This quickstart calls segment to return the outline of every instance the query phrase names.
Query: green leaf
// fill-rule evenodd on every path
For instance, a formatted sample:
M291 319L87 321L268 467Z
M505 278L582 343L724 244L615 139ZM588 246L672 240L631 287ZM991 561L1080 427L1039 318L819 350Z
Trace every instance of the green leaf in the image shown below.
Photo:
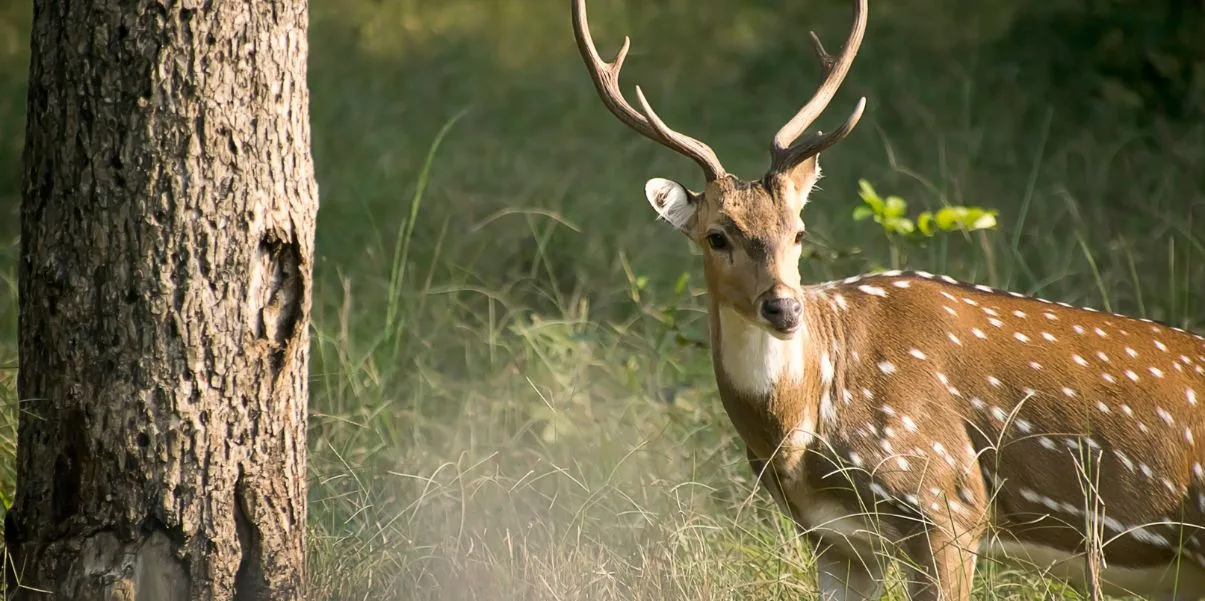
M950 231L955 229L960 220L962 214L966 210L962 207L944 207L938 210L935 216L936 223L939 230L944 231Z
M864 199L869 197L878 198L878 194L868 180L864 179L859 179L859 195Z
M882 214L884 207L884 203L877 193L867 180L863 179L859 181L860 190L859 195L868 206L873 210L875 214Z
M924 211L917 217L917 228L924 236L932 236L934 232L935 219L933 213L929 211Z
M889 196L886 200L886 205L883 213L890 217L898 217L904 215L907 209L907 203L901 198L897 196Z
M853 219L857 221L861 221L865 219L874 215L874 211L870 207L866 206L859 206L854 209L853 214Z
M676 295L680 295L684 291L689 279L689 274L684 272L680 275L675 284L675 288L674 290Z
M996 217L997 211L993 211L986 212L977 218L971 225L971 230L994 229L997 225L997 221Z

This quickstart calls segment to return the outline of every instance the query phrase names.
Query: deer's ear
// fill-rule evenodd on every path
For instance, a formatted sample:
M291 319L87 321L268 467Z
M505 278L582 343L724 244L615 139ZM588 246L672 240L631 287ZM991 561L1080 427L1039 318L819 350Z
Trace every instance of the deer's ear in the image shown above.
M645 190L647 200L660 217L679 230L686 231L693 225L699 205L697 195L693 194L680 184L674 181L662 178L654 178L646 181Z
M820 167L817 156L812 156L802 161L780 175L782 188L782 196L800 211L808 201L809 195L821 175Z

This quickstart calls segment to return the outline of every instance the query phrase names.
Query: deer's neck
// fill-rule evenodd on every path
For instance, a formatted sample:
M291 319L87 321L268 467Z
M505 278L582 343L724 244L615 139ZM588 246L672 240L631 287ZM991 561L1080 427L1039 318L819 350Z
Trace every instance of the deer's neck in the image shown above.
M832 345L823 343L830 330L817 320L805 301L804 326L796 336L788 340L778 339L738 315L735 311L716 304L710 308L713 367L725 409L743 439L758 454L764 457L782 446L806 446L820 430L818 421L833 411L833 378L836 358L826 352Z
M715 325L712 340L714 350L715 369L720 370L727 383L734 391L744 396L761 398L770 396L780 386L793 386L804 380L805 372L805 340L808 333L805 329L792 339L780 340L740 316L733 310L719 305L715 310Z

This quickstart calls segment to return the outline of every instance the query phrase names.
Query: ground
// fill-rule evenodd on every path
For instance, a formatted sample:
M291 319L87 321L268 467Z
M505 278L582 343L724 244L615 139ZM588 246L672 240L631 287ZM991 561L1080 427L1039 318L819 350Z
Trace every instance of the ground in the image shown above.
M698 189L697 167L619 125L597 99L573 46L568 3L561 0L313 1L310 77L315 156L321 193L312 348L310 574L313 599L805 599L814 588L807 552L764 494L756 494L739 444L718 403L706 352L701 273L686 240L655 220L642 196L645 179L670 176ZM1068 106L1057 95L1059 82L1014 62L1017 14L1057 10L1062 2L984 3L944 0L925 3L871 3L870 24L860 57L820 128L832 128L864 94L868 110L855 134L822 158L825 175L804 214L809 236L804 278L814 282L893 265L949 274L960 279L1205 329L1203 195L1196 170L1205 158L1205 128L1093 98ZM797 3L590 0L595 39L606 56L632 35L624 90L639 82L667 122L712 144L728 169L746 178L761 175L772 134L809 97L819 73L805 32L813 27L834 51L845 34L850 11L843 1ZM0 3L0 490L11 499L16 415L16 227L27 54L28 2ZM966 204L999 209L999 230L892 249L872 221L852 221L860 178L917 209ZM979 599L1027 599L1068 594L1052 582L985 566Z

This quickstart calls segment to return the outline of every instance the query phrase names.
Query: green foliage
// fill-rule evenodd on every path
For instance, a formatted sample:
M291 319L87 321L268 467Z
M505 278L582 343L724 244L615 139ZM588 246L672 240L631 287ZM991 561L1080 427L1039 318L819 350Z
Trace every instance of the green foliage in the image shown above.
M898 235L910 240L919 240L933 237L939 233L966 232L996 228L998 211L966 206L947 206L935 212L924 210L914 220L907 217L907 201L897 196L891 195L884 200L867 180L859 180L859 195L865 204L854 209L853 218L857 221L873 218L888 236Z
M855 221L862 221L870 218L879 225L891 245L894 267L900 267L901 244L907 242L921 247L929 240L941 234L966 233L983 230L994 230L997 226L998 210L969 206L947 206L935 211L924 210L913 219L908 216L908 203L903 198L893 195L883 198L866 179L860 179L859 184L859 196L864 202L853 210L852 216Z

